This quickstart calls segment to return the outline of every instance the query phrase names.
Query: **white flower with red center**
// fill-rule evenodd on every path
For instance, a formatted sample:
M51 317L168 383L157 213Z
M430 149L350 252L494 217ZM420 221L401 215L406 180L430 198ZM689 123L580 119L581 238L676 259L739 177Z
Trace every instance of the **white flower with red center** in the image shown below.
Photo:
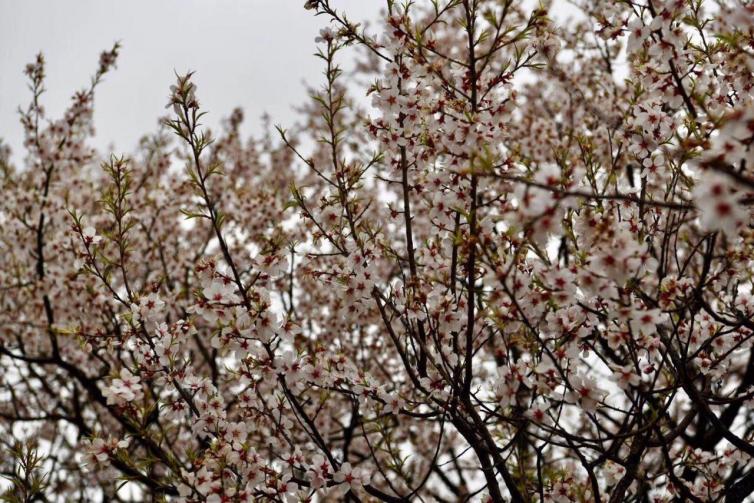
M315 364L306 364L304 367L304 371L306 380L317 385L326 386L332 383L332 375L319 362Z
M693 194L694 201L697 206L700 225L705 231L723 231L729 238L736 236L739 230L749 222L749 214L745 207L738 203L738 192L729 178L725 175L708 170L701 173L695 187Z
M636 334L652 335L656 333L657 329L656 327L661 323L662 317L662 313L657 309L652 309L648 310L638 310L632 314L630 324L632 331Z
M87 226L82 229L81 234L85 244L89 246L98 244L102 239L102 237L98 235L95 228L91 226Z
M577 501L573 496L571 489L571 481L567 479L566 480L558 481L553 484L551 492L546 494L546 499L544 501L556 503L572 503L573 501Z
M272 277L278 277L289 272L289 259L284 255L269 254L269 255L260 256L255 258L257 265L257 270L266 274Z
M629 389L632 387L636 387L640 384L641 380L640 376L637 373L631 366L625 365L627 366L620 366L614 369L613 370L613 377L619 387L625 390Z
M558 386L560 379L560 375L555 365L548 359L544 359L534 368L534 378L536 385L536 390L542 393L546 393L552 391Z
M382 389L378 389L378 396L384 404L383 408L383 412L387 414L397 414L404 405L403 399L396 393L389 393Z
M140 298L138 305L132 306L132 311L136 314L138 318L151 321L156 321L161 317L166 303L155 293L150 293L147 295Z
M333 475L332 468L329 462L322 455L318 454L313 457L309 468L307 472L307 475L310 481L312 488L318 489L326 485L328 481Z
M606 275L621 285L631 276L644 273L646 267L640 257L642 256L640 244L637 242L636 237L629 223L622 223L616 230L610 246L600 250L598 264L604 268Z
M634 52L643 46L644 42L648 39L651 32L650 28L644 24L644 22L640 19L636 19L628 25L629 36L627 50L629 54Z
M429 217L434 223L443 229L452 229L453 221L453 216L454 211L449 200L447 195L439 191L429 202L429 206L430 210Z
M299 359L297 355L291 351L286 351L282 356L278 358L275 364L276 372L280 375L284 376L288 385L298 387L298 385L303 383L305 375L303 362Z
M551 422L550 418L547 413L549 407L545 401L541 398L537 398L526 411L525 414L529 419L535 423L540 424L548 424Z
M717 159L733 166L739 166L743 165L749 167L754 163L754 149L752 149L752 139L754 139L754 109L750 101L741 106L737 106L734 110L728 112L722 126L717 135L711 139L711 147L704 157L711 159Z
M189 307L188 311L196 313L200 315L208 322L213 324L218 321L227 321L231 318L233 311L232 307L239 303L240 299L235 293L236 288L232 282L226 279L221 279L215 278L209 284L203 288L202 295L197 301L197 303Z
M547 283L548 287L558 294L558 300L562 302L571 297L575 294L577 286L576 278L572 271L563 268L557 267L544 272L544 279Z
M260 489L269 496L263 500L284 501L291 503L302 501L297 493L299 489L298 484L292 480L292 473L287 473L281 474L272 472L266 482L264 487L256 489L258 493ZM257 499L252 500L257 502Z
M400 110L405 104L406 98L400 94L396 88L384 88L378 93L374 93L372 101L373 105L383 113L386 119L392 119Z
M288 467L288 469L293 470L300 467L304 464L304 458L299 448L296 448L293 453L290 453L284 460Z
M552 326L559 328L562 333L576 333L586 320L586 316L584 310L580 307L575 305L554 312L548 313L547 320L552 323Z
M534 181L538 184L551 188L551 190L540 187L523 184L517 185L514 193L518 206L517 210L521 220L520 224L528 228L532 238L543 244L550 235L559 233L561 226L566 202L560 200L555 194L561 186L562 174L558 166L546 164L534 173Z
M183 377L181 384L185 387L192 391L202 391L206 393L208 388L208 381L206 378L200 377L192 374L188 374Z
M206 496L217 488L220 488L220 482L213 473L208 470L206 466L202 466L194 475L188 478L193 482L194 486L199 493Z
M334 474L333 479L336 482L344 485L351 490L356 491L363 487L364 485L369 484L371 478L366 471L356 467L352 467L350 463L347 462L342 464L339 470Z
M175 351L173 348L174 341L173 336L170 332L166 323L162 323L156 327L156 334L159 338L154 345L154 353L157 355L159 364L164 367L169 366L175 356Z
M652 135L656 141L667 136L670 131L670 127L671 123L669 117L661 111L661 104L654 102L638 106L639 111L636 113L636 117L634 121L635 125L641 127L645 134Z
M174 420L178 420L184 417L188 409L188 407L185 402L181 401L173 401L162 408L166 417L170 418Z
M248 408L257 406L259 402L256 396L250 390L244 390L239 396L239 405L244 408Z
M215 279L209 286L203 289L203 295L210 303L221 304L234 304L238 302L238 298L235 293L235 287L232 282L223 280Z
M232 444L232 447L237 450L241 449L248 435L248 431L246 423L242 422L233 422L228 424L224 436L225 440Z
M265 312L258 315L254 322L254 334L258 340L265 343L270 341L275 334L276 330L281 326L280 320L277 315L273 314L266 310Z
M331 28L325 27L320 30L318 35L315 39L315 43L327 43L332 42L335 38L335 32Z
M328 206L322 210L317 220L318 224L326 229L330 229L334 228L338 225L342 218L342 211L332 206Z
M127 368L121 369L119 378L114 379L110 385L103 391L103 395L107 397L107 403L120 405L141 399L143 395L140 379L137 375L133 375Z
M736 298L735 304L735 308L739 311L745 316L750 317L754 312L754 295L750 292L746 292L744 293L740 293Z
M595 380L590 377L582 375L578 375L570 379L572 389L566 393L566 399L572 403L576 403L580 404L583 410L591 413L595 412L600 403L605 397L607 393L599 388Z
M128 447L128 441L110 438L106 440L98 437L91 441L87 449L88 458L87 462L92 464L106 461L114 454L117 449Z

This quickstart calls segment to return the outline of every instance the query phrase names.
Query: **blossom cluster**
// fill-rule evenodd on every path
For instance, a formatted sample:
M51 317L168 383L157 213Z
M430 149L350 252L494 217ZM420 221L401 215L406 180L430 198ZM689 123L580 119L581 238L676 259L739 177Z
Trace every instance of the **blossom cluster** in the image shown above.
M754 492L754 424L749 411L754 399L754 154L754 10L747 2L694 0L576 1L577 18L558 21L559 1L534 6L510 0L389 1L377 29L370 31L324 0L308 0L304 6L329 23L314 42L325 73L296 125L247 139L240 136L243 112L235 109L217 132L201 125L205 112L192 73L179 75L167 98L168 115L131 156L104 155L90 147L95 90L115 64L120 46L102 54L90 86L74 96L62 119L48 118L42 105L46 61L40 56L26 68L33 100L21 113L27 156L18 168L0 147L0 430L10 440L32 435L45 442L47 499L117 498L125 480L141 499L193 502L310 501L743 501ZM16 474L17 458L0 456L0 469ZM339 68L345 54L357 63L353 75Z

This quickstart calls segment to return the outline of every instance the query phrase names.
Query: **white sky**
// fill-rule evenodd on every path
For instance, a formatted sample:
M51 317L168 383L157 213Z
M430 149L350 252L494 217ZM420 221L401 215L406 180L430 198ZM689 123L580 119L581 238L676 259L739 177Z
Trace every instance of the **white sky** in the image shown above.
M96 147L105 148L114 142L116 152L131 153L141 135L156 130L158 117L164 115L170 86L175 80L174 71L195 70L199 101L210 113L204 122L213 127L236 106L242 106L246 115L246 133L259 132L259 116L268 111L273 121L287 127L297 119L292 107L306 100L305 82L321 83L321 62L312 55L315 51L314 39L327 20L303 8L303 0L0 0L0 135L13 149L15 162L21 159L22 132L17 113L18 105L27 106L30 96L22 69L41 50L47 62L46 92L42 99L50 117L58 118L66 107L73 92L85 86L97 66L99 53L120 39L122 48L117 68L102 82L95 99ZM331 4L346 11L352 20L374 19L385 0L331 0Z

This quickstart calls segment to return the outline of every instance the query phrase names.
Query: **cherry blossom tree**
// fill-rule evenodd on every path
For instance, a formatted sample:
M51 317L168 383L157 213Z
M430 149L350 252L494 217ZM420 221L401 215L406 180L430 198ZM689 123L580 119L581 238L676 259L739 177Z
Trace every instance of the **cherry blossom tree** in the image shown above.
M44 107L45 61L41 55L26 68L32 102L20 111L27 153L21 166L11 164L8 148L0 149L0 458L8 501L485 501L498 502L743 501L754 493L754 282L754 99L754 5L744 0L575 0L572 19L562 20L563 3L504 0L387 1L381 21L372 29L353 22L327 0L308 0L304 7L327 24L314 43L324 76L300 111L301 121L246 139L238 131L244 115L235 109L216 133L201 125L206 112L192 74L180 74L169 93L167 114L131 155L98 152L89 146L95 91L115 65L120 46L103 53L90 84L75 95L61 119L47 116Z

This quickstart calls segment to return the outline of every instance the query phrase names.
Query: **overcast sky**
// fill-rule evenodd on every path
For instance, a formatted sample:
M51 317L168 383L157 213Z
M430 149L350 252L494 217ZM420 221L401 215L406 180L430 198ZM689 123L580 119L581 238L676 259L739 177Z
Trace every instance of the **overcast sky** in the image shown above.
M87 84L97 65L99 53L118 40L123 43L117 69L106 77L97 93L95 110L96 146L104 149L113 141L116 152L131 152L142 133L156 130L157 118L165 113L169 87L175 80L174 71L195 70L199 101L211 113L206 122L214 126L237 105L246 111L246 132L259 132L258 118L267 111L276 123L291 125L297 117L291 107L306 99L305 81L320 83L321 62L313 57L315 37L326 20L303 8L304 0L0 0L0 136L10 144L18 161L22 135L17 112L18 105L27 105L30 96L23 73L24 66L41 50L47 59L47 91L42 99L50 117L59 118L73 92ZM384 2L380 0L332 0L332 4L347 11L352 20L374 19Z

